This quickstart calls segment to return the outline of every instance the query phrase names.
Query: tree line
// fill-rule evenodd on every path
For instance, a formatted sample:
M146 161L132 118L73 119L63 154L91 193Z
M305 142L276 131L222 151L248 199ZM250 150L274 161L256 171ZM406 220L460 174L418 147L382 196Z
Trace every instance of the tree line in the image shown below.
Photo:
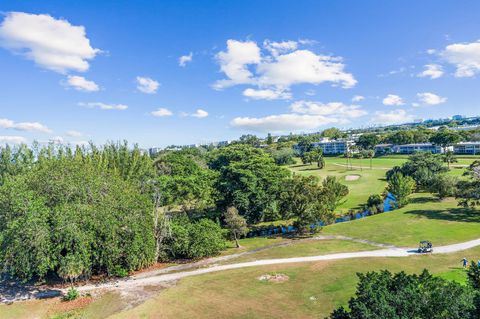
M272 153L246 144L237 144L214 150L189 149L163 152L153 159L135 146L131 147L125 143L112 143L102 146L71 147L50 145L46 147L22 145L16 148L4 147L0 149L0 262L3 270L13 276L24 280L54 278L73 281L99 274L110 276L124 276L133 271L147 267L158 261L213 256L224 250L228 238L237 240L247 232L247 224L293 218L300 232L310 232L310 224L321 220L327 221L333 218L333 212L349 190L333 177L322 182L312 177L292 176L287 169L278 165Z

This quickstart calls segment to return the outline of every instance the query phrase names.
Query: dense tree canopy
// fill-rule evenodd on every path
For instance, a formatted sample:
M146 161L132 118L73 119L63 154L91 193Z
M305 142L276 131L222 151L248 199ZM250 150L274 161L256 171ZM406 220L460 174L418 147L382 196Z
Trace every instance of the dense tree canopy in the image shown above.
M283 180L289 176L288 170L277 166L272 158L262 150L246 145L237 144L220 149L213 153L209 165L214 170L219 174L218 178L215 185L219 195L218 206L224 210L230 206L235 206L239 211L248 221L252 223L264 220L273 219L278 209L278 198Z
M415 318L428 319L432 318L447 319L470 319L477 318L474 290L469 287L465 287L455 282L432 276L425 270L419 275L411 275L401 272L393 275L389 271L371 272L364 274L358 274L359 280L355 296L348 302L349 310L340 307L331 314L330 319L398 319Z
M105 271L109 274L114 274L119 267L128 271L144 267L154 262L154 243L152 233L152 206L150 198L141 192L139 186L128 180L124 180L117 174L86 161L60 158L54 160L42 161L27 172L7 178L0 188L0 248L0 259L5 269L13 275L25 279L36 277L42 278L50 272L66 279L70 279Z

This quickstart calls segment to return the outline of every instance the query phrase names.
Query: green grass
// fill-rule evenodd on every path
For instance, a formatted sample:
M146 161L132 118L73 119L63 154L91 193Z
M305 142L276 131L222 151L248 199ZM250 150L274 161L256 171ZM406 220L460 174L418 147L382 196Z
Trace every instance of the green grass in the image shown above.
M323 234L338 234L372 240L373 241L393 244L401 246L416 246L420 240L430 240L435 245L443 245L470 240L478 237L480 233L480 210L459 208L457 201L451 198L440 201L429 195L431 194L413 194L410 204L400 209L366 218L345 223L330 225L323 229Z
M143 304L130 310L112 316L111 318L270 318L324 318L337 306L344 305L353 294L357 280L356 273L384 269L390 269L393 273L401 270L418 273L427 267L432 273L438 273L441 277L461 278L463 270L458 270L462 256L472 257L480 255L480 247L463 252L447 255L428 255L403 258L369 258L310 263L258 267L241 269L210 274L182 279L176 287L164 291ZM289 275L289 281L282 283L274 283L262 282L257 279L261 274L280 273Z

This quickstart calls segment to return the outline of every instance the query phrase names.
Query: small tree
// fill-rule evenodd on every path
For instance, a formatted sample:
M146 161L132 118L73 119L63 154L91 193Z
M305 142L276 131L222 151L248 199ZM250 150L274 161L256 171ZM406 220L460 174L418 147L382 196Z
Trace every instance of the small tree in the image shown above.
M395 196L398 206L401 207L408 203L408 197L414 190L416 185L414 180L409 176L404 176L402 173L398 172L392 175L390 179L387 187L387 191L391 193Z
M439 175L433 182L430 190L431 192L436 194L439 199L443 199L446 197L454 196L457 190L458 178L457 178L453 176L443 175Z
M235 241L236 247L239 248L240 246L238 240L239 237L245 235L248 231L247 224L245 218L239 215L237 208L233 207L228 207L224 215L224 218L226 225Z
M453 151L447 151L443 156L443 161L447 163L448 168L450 169L450 164L458 162L458 161Z

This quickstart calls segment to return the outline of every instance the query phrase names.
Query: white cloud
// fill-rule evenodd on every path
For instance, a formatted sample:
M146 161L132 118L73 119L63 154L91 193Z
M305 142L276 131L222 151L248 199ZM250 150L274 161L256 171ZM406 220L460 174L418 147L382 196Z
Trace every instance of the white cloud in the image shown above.
M298 45L299 44L295 41L287 41L277 42L271 41L267 39L263 43L264 48L270 52L273 56L277 56L280 54L286 53L297 49Z
M27 141L24 137L20 136L0 136L0 143L5 144L19 144L26 143Z
M197 109L195 112L190 115L190 116L198 118L204 118L208 116L209 114L208 112L202 109Z
M260 47L254 41L247 41L227 40L227 50L219 52L216 57L220 65L220 69L228 78L215 82L213 88L220 89L236 85L245 84L257 86L261 89L287 90L292 85L305 83L314 84L320 84L324 82L331 82L336 85L340 85L345 88L353 87L357 83L352 74L344 72L345 65L341 62L341 58L323 55L318 55L311 51L297 48L298 43L294 41L274 42L267 40L264 43L265 50L263 56Z
M152 94L156 93L159 86L160 86L159 82L147 77L143 77L138 76L136 79L137 85L137 89L142 92L148 94Z
M98 108L104 110L125 110L129 107L127 105L121 104L108 104L100 102L89 102L85 103L81 102L77 105L89 108Z
M405 110L401 109L397 109L388 112L380 111L375 112L373 117L371 121L372 123L383 124L399 124L411 122L413 121L413 116L407 113Z
M447 61L448 63L453 64L456 68L455 77L471 77L480 72L480 40L476 42L466 43L457 43L449 45L442 51L439 53L441 57Z
M365 99L365 97L360 95L357 95L352 98L352 102L359 102Z
M99 90L99 86L94 82L88 80L81 76L68 76L67 81L67 85L70 86L79 91L90 92L94 92Z
M437 105L443 103L447 101L447 99L446 97L442 97L432 93L428 92L424 92L422 93L418 93L417 96L420 102L425 105Z
M339 61L340 59L336 57L317 55L311 51L307 50L297 50L290 53L278 56L272 61L267 61L259 65L257 69L259 74L258 81L259 85L268 85L285 88L295 84L309 83L312 84L320 84L324 82L332 82L346 88L354 87L357 82L350 73L343 72L345 65Z
M397 106L405 104L403 100L400 96L392 94L388 94L382 101L384 105L393 106Z
M49 139L50 144L51 143L58 144L64 144L64 140L62 136L55 136Z
M444 74L442 66L437 64L428 64L424 66L424 71L423 71L416 76L421 77L428 77L431 79L435 79L440 77Z
M249 41L244 42L233 40L227 40L227 51L221 51L216 56L217 61L219 62L221 71L226 75L228 79L220 80L214 84L214 89L221 89L240 84L250 84L256 81L252 77L253 75L248 68L248 64L259 64L261 61L260 49L255 42Z
M151 112L151 116L152 115L156 117L165 117L172 116L173 114L169 109L165 108L159 108L155 111Z
M188 55L184 55L179 58L179 66L184 67L189 63L192 61L193 57L193 53L191 51Z
M83 133L80 132L75 130L70 130L66 132L66 135L72 137L79 137L83 136Z
M45 14L31 14L20 12L8 12L0 26L0 45L5 48L22 55L31 60L41 67L61 73L66 73L72 70L82 72L89 70L89 60L93 59L101 50L92 47L89 40L86 36L85 27L71 25L67 20L57 19Z
M18 123L8 119L0 119L0 127L2 128L9 129L13 129L21 131L34 131L44 133L50 133L53 131L46 126L38 122L18 122Z
M316 95L316 92L315 91L310 89L310 90L305 91L304 94L308 96L312 96Z
M272 115L258 118L250 117L238 117L233 119L230 124L234 127L258 132L274 132L276 133L303 130L311 130L327 124L340 123L345 122L336 118L332 118L320 115L294 114L281 114L279 115Z
M297 101L291 104L290 108L292 112L297 113L303 114L318 115L331 115L339 117L355 118L363 116L367 114L367 112L357 105L348 105L338 102L332 102L324 104L320 102L305 101Z
M277 90L265 89L261 90L263 89L256 90L251 88L248 88L243 91L243 95L246 97L251 98L257 100L262 100L260 99L268 100L287 99L291 99L292 97L291 93L288 91Z

